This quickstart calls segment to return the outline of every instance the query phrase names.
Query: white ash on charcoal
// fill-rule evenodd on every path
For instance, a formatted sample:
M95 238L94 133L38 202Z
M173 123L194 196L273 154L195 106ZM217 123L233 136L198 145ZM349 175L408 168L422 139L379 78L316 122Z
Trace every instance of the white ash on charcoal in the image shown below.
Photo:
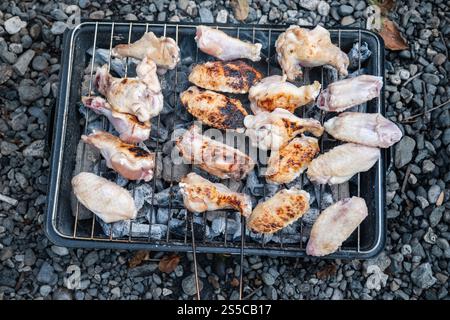
M113 223L109 224L105 223L99 219L96 220L102 228L105 235L109 237L112 235L113 238L120 238L129 236L133 237L144 238L149 238L155 240L162 240L166 236L167 230L167 226L162 224L152 224L151 229L149 224L138 223L133 221L127 220L120 221Z
M100 66L108 64L110 60L110 70L115 73L119 77L125 77L125 71L128 60L128 75L135 73L135 68L139 61L139 60L133 58L123 59L118 58L110 56L110 49L96 48L95 52L94 69L93 73L95 74L95 69L96 71L95 65ZM87 50L88 55L92 58L93 51L92 47ZM89 62L88 69L89 67L89 74L92 61Z
M359 41L354 43L351 50L350 50L348 54L349 60L349 70L356 69L360 66L364 66L362 65L369 59L372 54L372 53L369 48L367 43L363 41L361 43L361 48L359 45Z

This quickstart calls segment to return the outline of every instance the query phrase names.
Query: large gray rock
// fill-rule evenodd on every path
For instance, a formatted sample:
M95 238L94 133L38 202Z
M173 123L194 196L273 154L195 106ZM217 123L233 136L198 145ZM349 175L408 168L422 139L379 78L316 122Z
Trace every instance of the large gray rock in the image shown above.
M433 275L430 263L426 263L422 264L414 270L411 274L411 279L414 284L420 288L424 289L428 289L429 288L435 284L437 280Z
M416 144L415 140L408 136L404 136L401 140L395 147L395 155L394 159L395 165L398 169L404 166L410 162L413 156L413 152L415 148Z
M14 70L21 76L25 74L28 69L28 67L33 58L35 54L35 50L30 49L26 51L17 59L17 60L15 64L13 66Z
M20 17L16 16L14 16L5 21L5 29L10 35L15 34L19 32L22 28L26 27L27 23L26 22L21 20Z

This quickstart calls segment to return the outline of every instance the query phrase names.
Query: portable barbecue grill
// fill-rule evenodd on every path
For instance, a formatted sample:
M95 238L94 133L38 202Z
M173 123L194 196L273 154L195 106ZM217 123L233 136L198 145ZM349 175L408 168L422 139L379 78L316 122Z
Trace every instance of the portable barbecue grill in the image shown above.
M276 234L276 241L253 237L245 228L245 219L240 217L240 237L230 237L227 231L229 219L225 218L225 230L224 235L211 239L201 233L207 229L206 215L195 216L190 213L185 215L184 234L174 234L170 229L171 214L163 237L156 239L151 235L154 227L153 212L167 206L170 214L175 210L183 210L179 203L173 203L173 191L176 187L177 182L169 182L169 202L164 205L157 203L154 192L151 199L148 235L132 234L133 222L129 223L130 231L127 236L115 237L112 232L107 236L93 214L88 220L81 220L79 211L82 204L77 204L74 213L71 204L71 180L74 171L77 148L81 134L85 133L94 113L88 109L83 126L79 126L82 119L78 106L81 100L81 87L85 69L89 67L89 95L93 92L94 59L90 62L87 50L93 46L93 58L99 48L109 49L109 68L111 61L111 49L117 44L137 41L146 31L152 31L158 36L166 36L175 39L181 50L181 61L168 77L169 81L163 89L165 100L176 113L183 108L179 100L179 93L186 89L179 84L179 74L183 61L192 60L191 64L212 59L198 50L194 39L196 25L171 23L159 24L90 21L82 23L65 34L58 104L54 110L53 131L51 138L52 154L46 225L47 236L55 243L62 246L73 247L123 249L139 249L165 251L189 251L200 252L238 254L261 255L300 257L306 256L305 250L307 239L303 222L299 221L296 242L282 230ZM382 156L373 168L352 178L343 192L342 186L333 191L335 201L345 196L360 196L366 200L369 215L338 251L326 257L336 259L365 259L375 256L385 245L385 190L386 150L381 150ZM251 42L263 43L261 62L250 63L267 76L280 71L275 55L275 40L289 26L213 25L233 36ZM329 29L332 41L347 53L355 42L366 42L373 55L365 62L358 61L358 72L384 77L384 46L379 37L371 32L359 29ZM304 69L304 85L317 80L326 88L330 69L322 67ZM383 90L381 96L358 107L360 112L385 113ZM296 113L300 116L316 116L322 123L332 115L321 112L313 106L300 107ZM312 189L315 200L311 207L321 210L323 197L330 187L323 185ZM325 133L320 140L321 152L325 152L338 143ZM164 144L157 139L153 143L151 149L159 153ZM151 130L160 131L161 114ZM107 167L100 165L95 173L101 175L105 173ZM304 173L299 179L300 188L306 180ZM266 196L268 188L264 183L262 197ZM150 183L155 191L158 187L154 179ZM103 120L104 129L108 131L108 120ZM125 77L129 73L128 61L125 66Z

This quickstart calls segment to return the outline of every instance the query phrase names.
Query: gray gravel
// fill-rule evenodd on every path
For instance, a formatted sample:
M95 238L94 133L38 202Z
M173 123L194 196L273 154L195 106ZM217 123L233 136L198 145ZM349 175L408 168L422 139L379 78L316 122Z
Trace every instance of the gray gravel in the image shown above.
M45 141L49 111L55 106L63 31L70 25L71 10L80 8L83 17L97 19L121 19L151 21L237 22L226 1L155 0L150 3L142 1L45 0L30 4L19 1L12 7L9 0L0 3L0 192L10 201L0 201L0 299L56 299L60 300L125 299L192 299L195 294L192 254L182 254L179 266L170 274L159 272L157 263L165 253L151 253L151 259L134 268L128 268L128 262L134 253L125 251L71 249L54 246L43 234L43 216L48 179L49 156ZM307 258L297 260L293 259L246 256L244 260L244 295L251 295L251 299L449 299L450 219L449 159L450 155L450 113L448 103L450 93L448 82L450 67L448 56L449 46L442 41L450 36L450 26L444 13L449 11L448 2L441 0L431 2L399 0L395 9L389 15L409 42L409 49L398 52L386 51L386 87L387 117L399 123L404 137L393 149L393 166L386 176L388 235L385 250L378 258L367 261L332 261ZM354 26L364 25L365 10L368 4L364 1L251 0L247 23L291 23L305 25L322 24L329 27L341 25ZM204 254L198 256L202 298L238 299L239 257ZM160 211L154 218L165 223L168 212ZM187 169L181 165L175 173L181 176ZM161 174L167 178L167 169Z

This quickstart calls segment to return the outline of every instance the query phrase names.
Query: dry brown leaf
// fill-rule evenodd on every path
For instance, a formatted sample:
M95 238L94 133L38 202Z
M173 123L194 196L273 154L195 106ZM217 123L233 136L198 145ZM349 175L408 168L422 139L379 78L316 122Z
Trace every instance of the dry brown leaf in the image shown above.
M234 15L237 20L243 21L248 17L249 11L249 5L248 0L230 0L230 4L233 10Z
M337 269L336 265L332 264L329 264L319 271L316 274L319 279L324 280L328 278L330 276L332 276L336 274Z
M409 48L406 41L399 31L397 27L393 22L386 18L385 18L383 22L381 30L379 34L383 39L385 43L385 48L396 51L397 50L404 50Z
M128 262L130 268L133 268L138 266L142 264L142 262L148 260L149 258L150 252L148 251L142 250L138 250Z
M236 287L239 286L239 281L238 279L234 277L231 281L230 283L232 287Z
M173 272L178 265L180 261L180 256L179 256L175 254L171 254L173 255L163 257L160 261L159 264L159 269L160 271L165 273L169 273Z
M442 190L436 202L436 206L438 207L442 205L443 203L444 197L444 193Z

